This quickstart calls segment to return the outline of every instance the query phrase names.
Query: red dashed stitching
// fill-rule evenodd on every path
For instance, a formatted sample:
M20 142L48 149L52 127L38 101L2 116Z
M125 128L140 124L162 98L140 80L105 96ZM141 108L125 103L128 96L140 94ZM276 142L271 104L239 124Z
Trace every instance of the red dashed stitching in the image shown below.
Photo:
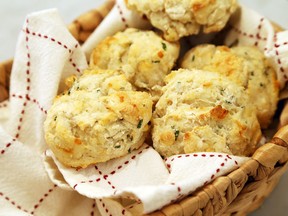
M118 10L122 21L125 26L125 28L128 28L129 26L126 19L125 18L122 10L120 6L118 5L120 4L116 4L116 6Z
M62 47L68 51L71 55L72 57L73 53L73 52L71 48L68 48L68 46L62 42L54 38L47 35L44 35L40 33L33 32L31 33L27 27L25 33L28 34L41 38L46 39ZM81 73L81 71L73 60L74 59L70 58L69 61L74 68L75 68L78 73ZM78 47L78 44L74 46L75 49L79 48Z
M2 197L9 202L18 209L26 213L30 212L29 211L25 209L14 201L12 199L5 195L1 192L0 193L0 197Z
M275 45L274 43L275 48L279 48L279 47L288 45L288 42L284 42L280 44L275 43ZM277 36L276 35L276 37L277 37Z
M224 157L223 155L219 154L220 155L210 154L204 154L204 153L200 155L201 154L197 154L195 153L193 154L178 155L173 157L172 157L170 161L173 162L174 160L178 158L182 158L187 157L185 158L190 157L200 157L198 156L205 157L220 157L218 158ZM167 162L168 160L167 158L163 161ZM231 158L230 155L229 157Z
M74 184L73 188L76 189L76 188L79 184L83 184L88 183L98 182L102 179L103 179L108 182L106 183L109 185L110 185L113 190L116 190L115 184L114 186L111 181L108 180L109 175L113 175L119 170L123 168L125 164L126 165L129 164L130 160L134 160L137 156L141 155L144 151L150 148L150 146L145 147L145 148L134 155L130 157L130 159L126 161L121 165L119 165L116 169L112 171L108 171L106 175L106 172L104 175L103 173L98 167L97 165L95 166L94 167L97 172L102 176L102 178L98 178L93 180L82 181L78 183Z
M101 169L100 171L99 169L96 165L95 168L99 174L100 175L101 175L104 180L107 181L107 182L111 187L114 191L116 188L111 182L112 181L107 180L108 176L109 175L102 175Z
M182 190L180 186L177 186L175 183L171 182L173 183L169 183L174 186L175 186L176 189L178 194L176 198L171 200L170 203L174 203L179 200L183 198L185 195L181 193Z
M14 142L20 137L21 127L22 121L23 123L23 118L27 104L27 99L25 96L25 100L23 103L22 108L18 122L19 122L17 127L16 130L15 138L10 142L5 145L5 148L1 150L1 155L3 155L6 151L12 144ZM25 37L26 45L27 57L27 61L26 65L27 67L26 71L26 75L27 87L26 85L27 96L30 91L30 65L31 67L30 58L30 49L28 44L29 40L28 34L29 32L28 28L26 28L26 39ZM26 20L27 26L30 20ZM23 98L23 96L22 96L18 98ZM29 83L28 81L29 79Z
M243 35L243 36L251 38L255 38L255 35L247 33L248 32L244 32L237 28L233 26L232 25L232 29L239 34Z
M3 155L6 151L16 140L20 136L21 126L25 112L26 107L28 102L32 102L36 104L37 104L41 111L43 111L47 115L47 111L41 106L40 105L39 101L30 97L29 93L31 89L31 70L30 72L31 64L31 57L29 44L29 35L31 35L41 37L45 39L49 39L48 35L43 35L40 33L32 32L32 34L28 28L29 19L26 20L27 26L24 32L26 36L25 35L25 40L26 44L25 47L27 52L26 55L27 59L26 66L27 67L25 73L26 71L26 92L25 96L21 95L17 95L13 94L12 97L18 98L20 99L24 99L23 106L21 110L20 115L18 122L19 123L17 127L16 132L15 138L13 138L9 143L5 144L5 148L1 150L1 155ZM33 215L36 209L38 209L41 204L57 186L58 185L54 185L53 188L49 189L48 192L43 195L33 207L33 210L29 213L32 214ZM10 198L2 193L3 192L0 192L0 196L2 197L13 205L18 209L24 212L28 213L30 212L29 211L25 209ZM66 45L61 42L54 39L50 38L53 42L57 42L58 45L62 46L70 52L68 53L72 53L72 50L68 49ZM80 72L73 60L69 60L79 73ZM3 102L3 103L0 104L0 108L7 107L7 104ZM76 48L78 47L78 43L75 47ZM95 207L95 205L92 206Z
M102 205L99 206L102 207L105 211L108 215L109 213L109 216L113 216L112 215L109 211L109 210L106 206L104 202L103 203L102 199L99 199L99 201Z
M285 72L285 70L282 64L281 57L280 59L280 54L278 50L278 47L279 49L281 45L277 44L277 39L278 41L277 34L275 34L274 37L274 41L275 41L274 45L275 49L275 53L277 57L277 62L279 66L280 71L283 73ZM284 77L287 81L287 76L285 73ZM288 44L288 42L284 42L283 45L284 45Z
M70 58L69 61L71 64L75 69L78 73L81 73L81 71L78 67L76 63L74 62L72 58ZM78 43L74 45L74 48L77 49L79 44ZM75 49L71 54L71 56L73 56Z
M256 40L254 44L256 46L258 46L259 42L258 40L261 40L262 38L260 34L261 30L263 26L264 18L262 18L261 17L260 22L257 29L258 29L256 35ZM267 38L265 38L265 41L267 41Z
M188 154L184 155L179 155L172 158L171 161L172 163L175 159L179 158L177 159L184 157L196 157L200 156L205 158L206 157L218 157L220 158L225 157L224 160L225 161L220 164L220 167L224 167L226 162L227 162L229 158L229 160L233 160L236 166L237 165L238 167L238 163L237 161L232 159L229 155L224 156L220 154L219 155L211 154L200 154L202 155L196 154ZM220 172L221 169L219 168L217 168L214 174L211 175L210 179L213 180L216 176L216 174ZM170 173L171 165L171 164L166 161L168 160L165 160L167 168L169 168L168 169ZM203 184L205 185L209 182L207 181ZM172 185L174 184L172 183L171 183Z
M239 165L237 161L238 160L236 160L232 158L228 155L226 155L226 157L225 161L227 161L227 157L229 160L233 160L236 166L237 165L238 166Z
M238 162L237 161L232 159L229 155L226 155L224 160L225 162L222 162L220 165L220 167L224 167L226 162L228 161L228 159L231 160L233 160L236 165L238 166ZM210 179L212 180L217 176L215 175L221 171L221 168L217 168L214 174L211 175ZM204 185L208 183L209 182L205 182Z
M30 71L31 61L30 48L28 44L29 40L28 33L29 31L27 26L26 28L26 46L27 56L27 60L26 67L27 65L26 73L27 77L26 75L26 82L27 84L26 88L27 94L30 90ZM28 26L28 21L27 24Z
M257 46L258 46L258 40L265 41L267 41L267 37L262 37L260 34L260 32L263 26L263 22L266 20L263 18L262 19L261 17L260 22L257 28L258 29L256 34L252 34L247 32L245 32L234 26L232 26L232 29L239 34L244 35L242 36L248 37L252 39L256 39L256 41L254 45Z
M3 155L6 151L13 143L14 142L17 140L15 138L13 139L8 143L6 144L5 145L4 149L1 150L1 155Z
M25 30L26 34L27 34L41 38L50 40L50 41L54 42L60 46L61 46L65 49L67 49L69 53L72 53L72 50L70 49L68 49L67 45L66 45L60 41L55 39L56 38L51 37L47 35L42 35L44 34L34 32L30 32L28 28L26 28L26 32Z
M81 73L81 71L77 66L75 62L74 62L72 58L70 58L69 61L74 68L75 68L78 73Z
M25 100L22 106L23 106L22 110L21 110L19 119L18 120L18 125L16 129L16 134L15 134L13 139L11 140L13 141L11 141L5 145L4 149L1 150L1 155L4 155L7 150L16 140L17 139L20 137L20 134L22 126L21 126L23 121L23 117L25 113L25 109L27 105L27 100Z
M92 209L90 213L90 216L94 216L94 212L96 205L96 200L95 199L93 200Z
M113 216L112 215L109 211L109 210L106 205L103 201L102 199L99 199L100 204L101 203L100 207L101 207L105 210L106 214L109 214L109 216ZM125 215L126 213L126 209L123 208L121 212L121 215Z
M44 106L41 106L39 101L37 99L33 98L27 94L25 96L21 95L12 94L11 96L15 98L22 99L24 99L25 97L26 101L27 102L31 102L37 105L40 110L45 114L47 114L47 110L42 107Z
M36 209L38 209L41 204L45 199L46 198L48 197L50 193L54 191L54 190L57 186L58 185L54 185L53 188L49 189L48 192L43 195L44 196L40 198L38 202L34 205L33 210L31 212L32 215L34 215Z

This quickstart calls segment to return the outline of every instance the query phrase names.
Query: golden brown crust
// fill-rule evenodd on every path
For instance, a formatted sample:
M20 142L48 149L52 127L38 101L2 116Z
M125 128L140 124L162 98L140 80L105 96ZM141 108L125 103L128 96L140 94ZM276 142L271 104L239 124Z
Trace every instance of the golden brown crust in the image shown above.
M135 10L147 16L150 20L153 26L163 31L166 39L170 41L177 41L181 37L194 34L198 34L201 28L203 29L204 33L217 32L223 29L230 17L238 7L236 0L164 0L160 1L156 0L125 0L128 8Z
M277 80L276 73L274 69L270 65L264 54L255 47L235 47L231 49L236 55L245 59L245 65L249 72L249 78L247 88L247 92L250 96L250 103L256 107L258 119L262 128L267 128L271 122L274 115L276 111L279 98L279 94L280 86Z
M223 106L220 105L218 105L215 107L211 110L210 109L210 114L212 118L218 119L220 120L225 118L229 112L229 111L221 107Z
M98 45L94 50L91 56L90 62L90 66L105 69L122 70L130 82L139 89L143 89L149 91L153 96L159 94L159 90L164 83L163 79L170 72L178 57L180 48L179 43L172 43L164 40L153 31L143 31L131 28L107 38Z
M45 135L46 142L60 162L68 166L77 167L86 167L94 163L102 162L125 155L130 151L138 148L143 144L149 128L148 123L150 121L152 113L152 101L150 95L144 92L136 92L126 78L121 72L108 70L87 70L80 78L75 79L70 89L56 98L52 106L48 112L44 125Z
M261 137L261 132L259 124L256 117L256 111L253 106L247 106L249 99L243 88L226 77L216 73L205 71L180 69L168 75L166 79L167 84L163 90L164 92L157 104L153 117L153 128L152 132L153 144L156 150L163 156L169 156L177 154L206 151L221 152L237 155L243 155L247 156L252 154Z
M245 87L246 91L250 98L248 105L255 106L259 122L262 128L267 128L271 122L277 107L279 91L279 84L277 80L275 71L273 69L269 64L263 53L255 47L243 47L245 46L229 48L224 46L218 46L207 44L203 45L200 45L192 49L186 53L182 61L181 65L183 68L192 69L192 68L210 71L217 72L228 77L235 82Z
M247 85L248 79L248 71L244 63L245 60L242 58L240 58L235 54L229 48L225 46L217 46L210 44L204 44L195 47L187 52L182 60L181 65L182 68L193 69L193 68L202 70L211 71L217 72L230 78L235 82L243 86Z

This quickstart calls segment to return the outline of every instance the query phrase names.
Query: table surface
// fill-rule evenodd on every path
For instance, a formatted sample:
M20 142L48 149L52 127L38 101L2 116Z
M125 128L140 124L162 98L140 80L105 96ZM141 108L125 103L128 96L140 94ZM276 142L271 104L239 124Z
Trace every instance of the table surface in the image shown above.
M10 0L8 1L0 1L0 62L13 57L15 49L17 38L23 24L26 14L31 12L49 8L58 8L65 22L69 23L76 17L82 13L96 7L104 1L102 0L51 0L47 1L31 0ZM270 196L266 200L264 204L256 212L249 214L252 216L282 216L287 215L288 205L288 172L282 178L279 184ZM249 7L254 9L268 18L278 23L283 27L288 29L288 0L237 0L241 3Z

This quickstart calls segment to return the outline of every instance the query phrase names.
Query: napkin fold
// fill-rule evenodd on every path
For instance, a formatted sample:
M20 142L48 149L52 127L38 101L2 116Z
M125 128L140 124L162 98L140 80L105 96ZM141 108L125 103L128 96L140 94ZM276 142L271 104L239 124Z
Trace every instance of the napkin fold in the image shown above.
M87 197L98 199L109 198L125 198L141 205L141 210L138 214L147 213L154 211L166 205L182 198L190 194L196 189L206 184L217 177L225 174L235 169L249 159L245 157L238 157L215 153L202 153L181 155L177 155L169 158L164 161L156 151L151 147L145 144L141 148L124 157L106 162L90 166L84 169L67 168L58 161L49 149L46 153L46 167L50 173L56 172L60 172L68 185L79 193ZM51 178L54 183L59 185L59 178Z
M0 190L0 215L79 215L88 214L100 215L96 207L95 201L81 195L72 191L62 189L51 181L43 165L43 151L47 149L43 135L43 122L46 116L47 111L51 105L56 94L63 89L63 79L67 76L80 73L87 65L85 56L76 40L71 36L57 10L54 9L35 13L28 15L19 36L11 77L10 96L9 101L0 102L0 163L1 167Z
M149 24L142 16L128 10L122 0L118 0L111 12L81 48L76 40L71 36L56 9L42 11L28 15L19 37L12 71L9 101L0 102L0 162L1 166L0 191L0 214L11 215L114 215L138 215L151 212L182 198L221 175L225 175L245 163L249 158L216 153L197 153L171 156L164 161L155 150L146 144L126 156L103 163L92 165L84 169L67 168L60 163L46 146L43 131L43 122L55 96L64 89L64 79L71 75L81 75L82 70L88 67L86 58L96 44L104 38L128 27L149 28ZM254 45L263 50L275 68L282 87L285 87L287 70L287 44L286 39L288 32L275 33L270 22L259 14L242 6L240 15L231 20L232 29L225 41L226 45L233 44L236 40L243 45Z

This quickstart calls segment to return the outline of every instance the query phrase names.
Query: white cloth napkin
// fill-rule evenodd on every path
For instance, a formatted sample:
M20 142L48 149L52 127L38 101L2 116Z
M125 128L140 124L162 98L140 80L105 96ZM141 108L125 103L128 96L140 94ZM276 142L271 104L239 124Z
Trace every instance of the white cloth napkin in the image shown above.
M154 211L183 197L219 176L227 174L245 162L249 158L232 156L216 153L199 153L183 155L177 155L164 160L160 156L153 148L146 145L124 157L107 162L92 165L87 168L78 170L65 167L55 159L53 154L46 146L43 134L43 122L55 96L63 89L63 80L68 76L73 74L80 75L82 70L87 67L84 51L70 34L56 10L48 10L28 15L20 34L13 66L9 101L0 103L0 164L1 168L0 189L0 215L137 215ZM272 62L278 62L279 57L286 74L288 65L286 59L286 44L281 50L273 44L275 40L274 32L269 21L252 11L243 7L241 20L236 20L231 24L239 30L233 30L227 39L228 43L238 38L241 43L256 45L266 48L266 54ZM117 2L114 8L84 46L86 54L90 52L92 47L107 35L111 35L129 26L142 27L147 26L140 16L127 10L122 0ZM277 34L278 43L284 43L287 32ZM255 44L258 33L267 39ZM280 65L275 63L280 79L282 71ZM245 31L255 36L246 38ZM111 29L110 20L116 28ZM256 28L259 24L263 24L261 28ZM283 87L286 80L281 80Z
M11 77L10 96L9 101L1 102L0 107L0 165L1 169L0 176L0 215L82 215L99 214L94 200L86 198L75 192L61 189L51 181L44 168L43 161L43 151L47 149L43 136L43 122L46 116L47 109L51 106L52 101L59 89L61 91L63 83L63 78L72 74L77 74L83 69L87 67L85 56L75 39L71 36L61 18L56 10L49 10L44 12L34 13L28 16L20 34Z

